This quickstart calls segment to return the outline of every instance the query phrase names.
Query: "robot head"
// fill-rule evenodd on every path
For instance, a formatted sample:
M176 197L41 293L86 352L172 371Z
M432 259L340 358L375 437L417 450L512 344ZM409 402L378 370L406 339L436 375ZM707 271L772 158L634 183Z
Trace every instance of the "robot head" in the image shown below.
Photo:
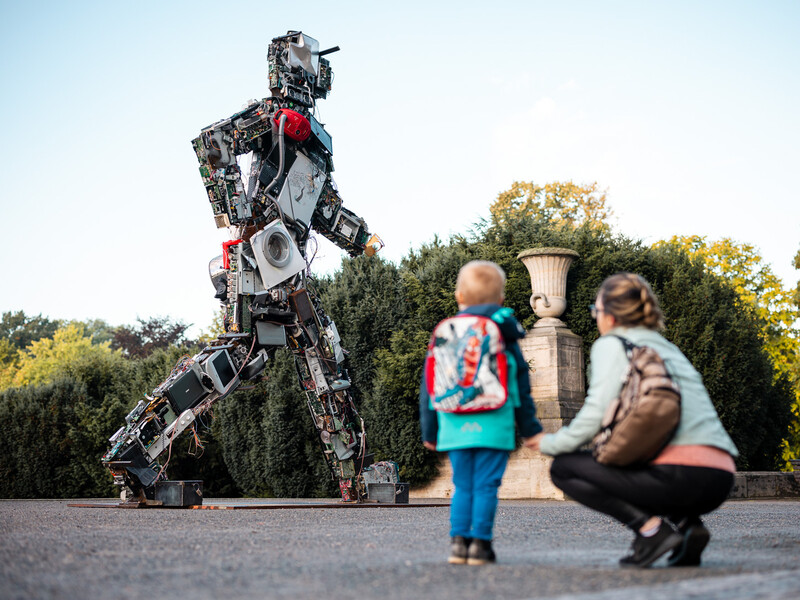
M269 86L272 94L308 108L313 107L315 99L326 97L331 88L333 74L328 61L322 56L339 50L338 46L320 52L318 41L298 31L289 31L286 35L273 39L268 49L269 75Z
M306 35L300 33L294 38L290 38L288 45L288 64L292 67L298 67L304 69L307 76L317 77L319 74L319 45L318 41Z

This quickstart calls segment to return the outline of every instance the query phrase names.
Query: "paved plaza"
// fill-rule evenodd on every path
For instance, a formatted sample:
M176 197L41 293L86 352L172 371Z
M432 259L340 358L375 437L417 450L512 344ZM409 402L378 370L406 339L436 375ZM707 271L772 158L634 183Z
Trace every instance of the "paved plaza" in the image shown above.
M67 599L163 598L217 599L286 598L433 599L442 600L551 598L593 600L700 598L800 598L800 501L730 501L705 520L713 535L701 568L667 568L662 560L649 570L620 569L616 562L628 549L631 534L613 521L569 501L500 501L496 530L498 564L478 567L448 565L448 506L400 507L213 510L76 508L57 500L1 500L0 509L0 599L62 598ZM206 504L255 505L303 501L205 499Z

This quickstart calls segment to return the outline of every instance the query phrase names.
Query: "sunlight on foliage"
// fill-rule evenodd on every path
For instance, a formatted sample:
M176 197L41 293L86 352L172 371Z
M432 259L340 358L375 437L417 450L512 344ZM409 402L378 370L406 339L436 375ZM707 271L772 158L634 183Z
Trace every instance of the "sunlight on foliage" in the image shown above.
M18 387L52 382L60 376L75 376L87 369L109 369L123 360L121 352L110 350L110 342L93 345L90 338L85 336L83 327L78 324L71 324L56 331L52 338L45 338L32 342L21 354L18 367L12 381L13 385Z
M613 214L607 203L606 190L600 191L596 182L586 185L577 185L571 181L550 183L540 186L532 182L519 182L515 181L509 190L500 193L495 202L489 207L494 224L502 224L521 217L544 218L558 224L565 224L575 227L585 224L604 229L609 227L607 222Z
M800 331L797 326L800 319L800 284L794 289L784 288L783 282L774 274L769 264L765 264L756 247L751 244L737 242L729 238L708 242L705 236L690 236L675 236L669 240L655 245L668 245L680 248L694 257L702 259L708 270L722 277L733 284L743 305L751 307L760 321L764 346L774 365L776 377L785 376L793 383L795 402L792 408L793 418L788 437L784 442L784 460L800 457ZM794 259L795 268L800 268L800 251Z

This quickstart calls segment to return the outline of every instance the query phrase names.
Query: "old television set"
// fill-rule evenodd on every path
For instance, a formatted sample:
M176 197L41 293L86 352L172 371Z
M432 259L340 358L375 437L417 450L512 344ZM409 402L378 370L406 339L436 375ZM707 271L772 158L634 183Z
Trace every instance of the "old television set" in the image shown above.
M165 392L166 397L175 414L178 415L184 411L195 406L211 392L203 383L203 373L199 365L194 364L179 376Z
M204 366L207 374L210 377L217 392L223 395L239 384L239 378L236 369L227 350L223 349L215 352L207 359Z

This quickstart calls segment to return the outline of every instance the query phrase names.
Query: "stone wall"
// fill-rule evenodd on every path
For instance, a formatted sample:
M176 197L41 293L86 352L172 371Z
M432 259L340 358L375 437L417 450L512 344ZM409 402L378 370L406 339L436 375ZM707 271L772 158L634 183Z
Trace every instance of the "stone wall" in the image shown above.
M734 485L730 498L735 499L782 498L800 498L800 471L792 472L740 472L736 474Z
M512 453L499 493L500 499L547 499L566 500L564 494L551 483L548 472L550 461L547 457L524 448ZM792 472L740 472L735 475L734 486L729 499L755 499L800 498L800 471ZM453 493L452 470L445 454L440 456L440 475L428 485L411 490L410 498L451 498Z
M501 499L551 499L564 500L564 494L552 484L549 476L550 458L526 448L521 448L511 454L499 493ZM412 488L410 492L410 498L451 498L453 493L452 474L452 469L446 454L439 454L439 475L427 485L423 487Z

